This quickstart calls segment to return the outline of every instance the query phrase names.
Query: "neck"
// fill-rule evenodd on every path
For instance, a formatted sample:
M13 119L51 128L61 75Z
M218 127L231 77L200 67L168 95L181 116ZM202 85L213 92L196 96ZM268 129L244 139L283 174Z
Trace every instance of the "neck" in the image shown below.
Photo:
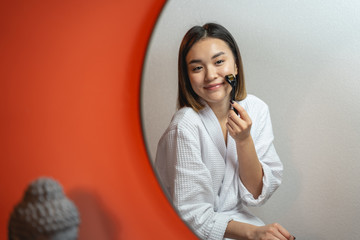
M229 113L230 105L230 100L228 101L224 101L220 103L212 104L214 103L208 103L208 104L215 114L217 118L220 123L226 121L227 118Z
M214 104L216 103L207 103L215 114L220 124L224 139L225 143L226 146L227 144L227 131L226 124L229 113L230 105L230 98L226 101L227 100Z

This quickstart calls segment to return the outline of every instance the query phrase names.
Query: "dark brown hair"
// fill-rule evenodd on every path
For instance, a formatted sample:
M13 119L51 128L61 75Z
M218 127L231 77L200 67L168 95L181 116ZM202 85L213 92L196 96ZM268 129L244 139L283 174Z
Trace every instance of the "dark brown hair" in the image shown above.
M227 43L233 54L238 71L237 77L237 84L235 92L235 100L239 101L244 99L247 95L245 86L243 68L240 52L237 44L235 40L228 30L222 26L218 24L214 23L208 23L202 26L195 26L190 29L185 35L182 41L179 49L178 64L178 108L181 108L185 106L191 107L196 111L200 110L205 106L199 101L200 97L195 93L191 86L188 74L186 61L186 57L189 51L194 44L200 40L206 38L216 38L222 40Z

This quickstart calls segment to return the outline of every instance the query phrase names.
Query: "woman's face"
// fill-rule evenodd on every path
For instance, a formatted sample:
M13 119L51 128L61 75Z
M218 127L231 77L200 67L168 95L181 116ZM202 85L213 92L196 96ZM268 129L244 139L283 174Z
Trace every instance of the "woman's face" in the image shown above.
M231 86L225 81L225 76L229 74L237 75L237 69L232 52L225 41L215 38L206 38L200 40L192 46L186 57L187 70L191 85L195 93L207 102L211 106L214 104L228 103L230 99Z

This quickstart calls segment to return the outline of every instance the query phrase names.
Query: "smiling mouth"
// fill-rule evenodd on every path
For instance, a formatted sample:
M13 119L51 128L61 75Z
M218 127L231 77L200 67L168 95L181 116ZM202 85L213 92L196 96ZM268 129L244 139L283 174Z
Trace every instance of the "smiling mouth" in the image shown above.
M213 90L218 88L222 86L224 83L223 82L221 83L208 85L204 87L205 89L209 90Z

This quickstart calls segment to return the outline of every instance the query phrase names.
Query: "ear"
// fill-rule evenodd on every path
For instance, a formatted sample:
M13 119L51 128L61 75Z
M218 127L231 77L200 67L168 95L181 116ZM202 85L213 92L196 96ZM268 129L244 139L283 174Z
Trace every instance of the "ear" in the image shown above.
M235 62L235 75L238 75L238 68Z

